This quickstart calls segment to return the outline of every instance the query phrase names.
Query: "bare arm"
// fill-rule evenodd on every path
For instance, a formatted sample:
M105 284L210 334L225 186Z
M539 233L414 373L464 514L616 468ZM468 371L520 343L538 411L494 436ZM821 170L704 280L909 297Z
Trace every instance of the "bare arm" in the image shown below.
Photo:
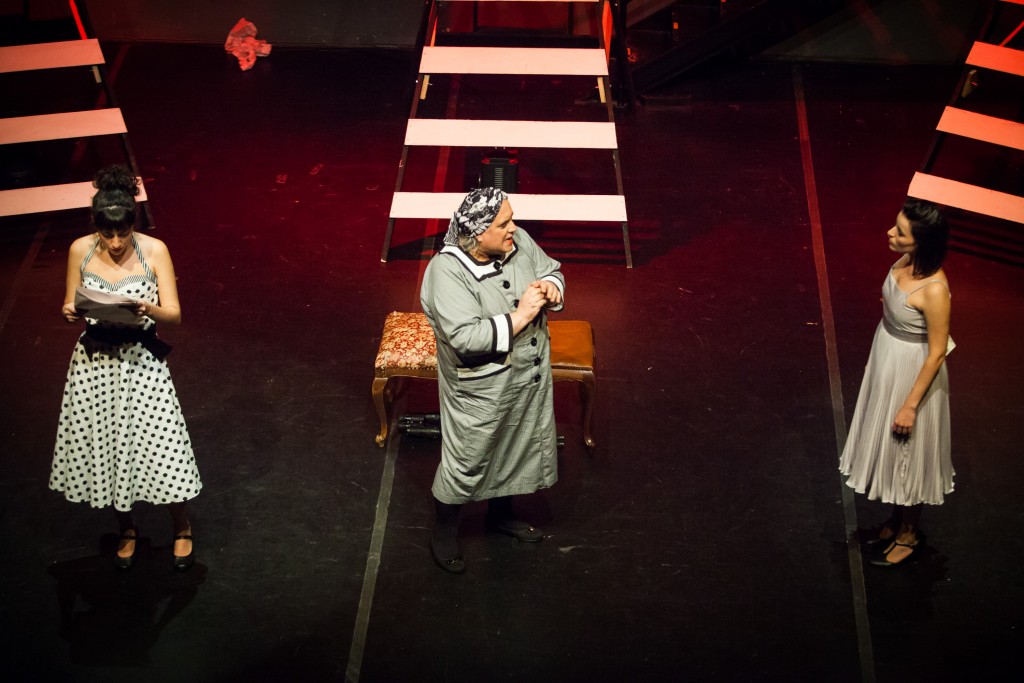
M951 306L948 288L940 283L931 283L921 291L923 300L921 307L925 317L928 333L928 353L915 382L902 406L896 414L891 430L897 434L910 435L915 422L917 408L940 369L945 360L950 321Z
M166 245L160 240L153 238L147 238L150 248L146 259L157 278L159 290L158 298L159 304L155 305L142 301L136 304L136 314L149 317L159 324L181 324L181 313L176 284L175 274L172 261Z
M82 284L81 269L81 264L90 246L91 237L83 237L74 241L69 250L66 273L66 288L62 313L65 320L70 323L75 323L81 319L74 305L76 288Z

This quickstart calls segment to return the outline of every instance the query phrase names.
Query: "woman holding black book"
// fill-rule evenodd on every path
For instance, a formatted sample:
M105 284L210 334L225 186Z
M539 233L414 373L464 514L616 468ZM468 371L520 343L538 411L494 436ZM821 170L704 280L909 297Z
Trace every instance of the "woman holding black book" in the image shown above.
M86 326L73 351L64 394L49 486L74 502L87 502L95 508L114 506L121 532L114 564L123 571L132 567L139 533L131 516L132 505L139 501L169 505L174 531L173 567L185 571L194 563L192 531L185 502L198 494L201 484L188 434L165 358L171 348L156 337L156 325L179 325L181 317L173 266L167 247L161 240L135 232L137 180L126 168L112 167L101 170L93 181L97 191L92 202L93 233L73 241L69 253L63 318L71 324L86 319Z

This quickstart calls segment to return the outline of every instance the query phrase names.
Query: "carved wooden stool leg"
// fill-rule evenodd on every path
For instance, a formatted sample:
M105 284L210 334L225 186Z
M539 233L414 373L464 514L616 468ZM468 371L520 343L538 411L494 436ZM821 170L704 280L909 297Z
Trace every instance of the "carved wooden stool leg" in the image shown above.
M388 434L388 428L389 424L385 396L385 392L389 379L388 377L375 377L372 386L372 396L378 415L380 423L380 429L379 434L374 438L379 447L384 447Z

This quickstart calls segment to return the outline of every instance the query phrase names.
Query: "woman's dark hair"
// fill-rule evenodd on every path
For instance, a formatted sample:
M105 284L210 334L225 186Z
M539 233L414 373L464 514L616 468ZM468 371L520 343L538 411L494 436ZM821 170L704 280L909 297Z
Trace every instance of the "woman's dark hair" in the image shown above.
M912 235L916 243L916 249L913 255L913 276L917 278L929 276L936 272L942 265L946 254L949 230L947 222L937 205L925 200L908 198L903 205L902 212L910 224Z
M98 189L92 200L92 215L95 226L102 230L123 230L134 226L136 219L136 204L135 197L140 193L136 177L124 166L110 166L98 171L92 185Z

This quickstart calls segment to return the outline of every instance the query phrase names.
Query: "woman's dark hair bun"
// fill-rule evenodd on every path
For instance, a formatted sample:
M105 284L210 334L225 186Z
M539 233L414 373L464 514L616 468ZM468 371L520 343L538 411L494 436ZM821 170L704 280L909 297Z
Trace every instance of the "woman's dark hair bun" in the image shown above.
M136 197L140 191L136 178L128 169L122 166L112 166L101 169L96 175L92 184L98 189L92 199L92 212L94 225L101 230L120 230L134 226L136 216Z
M124 192L134 197L139 194L139 188L137 179L131 171L123 166L117 165L104 168L97 172L93 182L94 187L101 191L119 191Z

